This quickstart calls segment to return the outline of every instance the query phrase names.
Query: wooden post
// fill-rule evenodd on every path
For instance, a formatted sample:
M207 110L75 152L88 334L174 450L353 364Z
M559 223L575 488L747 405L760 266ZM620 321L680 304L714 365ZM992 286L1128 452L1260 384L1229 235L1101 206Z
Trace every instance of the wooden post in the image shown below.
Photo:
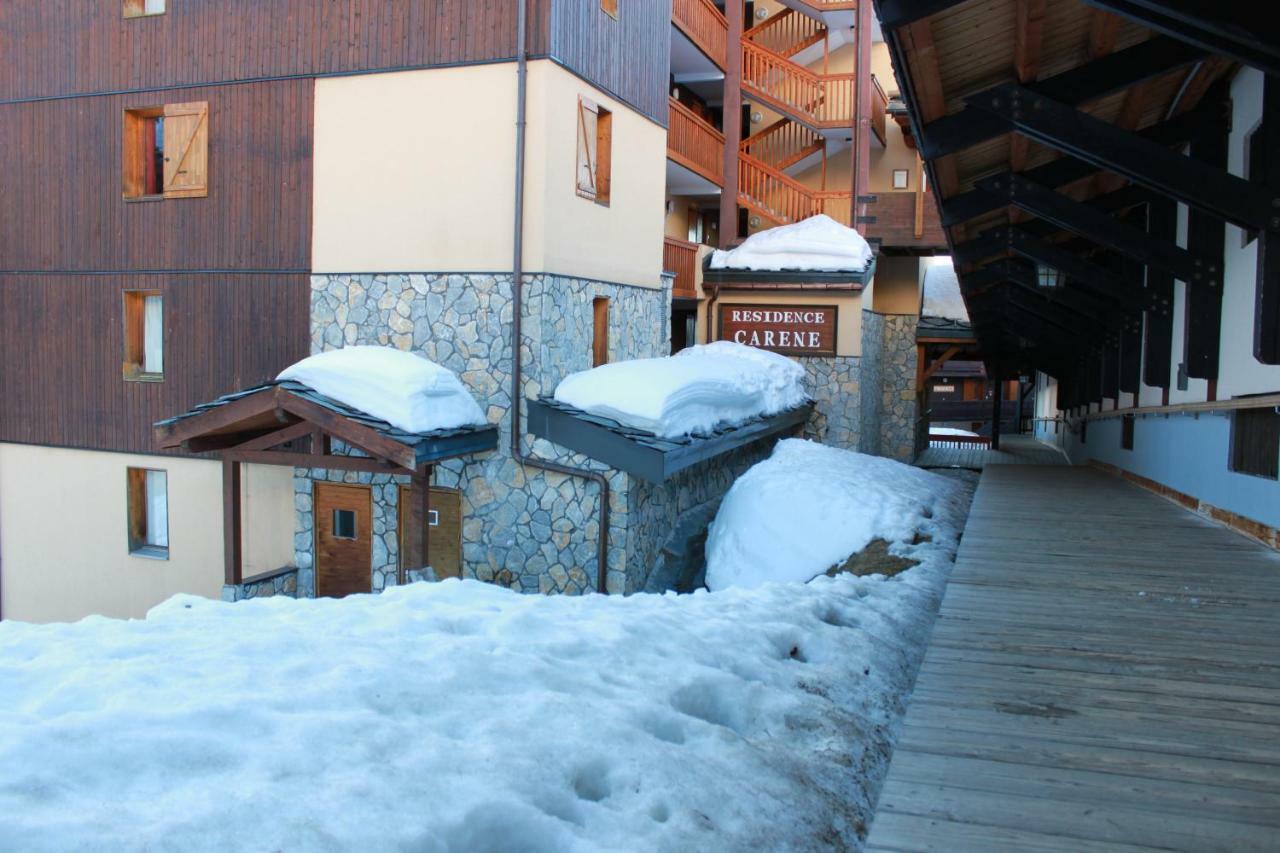
M224 530L224 580L227 585L239 585L242 579L242 525L241 502L241 474L239 462L224 458L222 463Z
M742 44L744 0L728 0L724 7L727 25L727 46L723 106L724 160L722 189L720 203L719 248L728 248L738 236L738 207L737 202L739 175L738 159L740 143L742 139L741 112L742 101L741 92Z
M859 3L856 13L855 39L857 47L855 73L853 131L851 147L852 165L852 183L851 226L865 236L866 224L860 221L867 213L866 205L859 200L869 193L870 178L869 165L870 144L871 56L873 19L871 3Z
M916 155L915 184L915 203L914 214L913 235L917 240L923 236L924 222L924 189L925 173L923 167L923 162L918 151Z
M998 366L993 374L992 380L993 386L993 410L991 450L1000 450L1001 417L1002 411L1003 384Z
M430 492L433 467L429 465L425 468L423 475L417 479L420 492L421 521L418 531L419 536L417 552L420 557L420 564L417 568L424 569L430 565L429 533L430 521ZM406 578L402 577L400 583L406 583ZM402 573L404 562L402 561Z

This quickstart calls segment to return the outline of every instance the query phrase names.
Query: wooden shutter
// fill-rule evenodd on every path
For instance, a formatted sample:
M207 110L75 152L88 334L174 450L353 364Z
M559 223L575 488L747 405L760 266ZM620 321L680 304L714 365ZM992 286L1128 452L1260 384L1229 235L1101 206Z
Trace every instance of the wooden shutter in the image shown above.
M578 142L576 179L578 195L595 200L597 194L596 179L597 148L598 142L598 109L595 103L580 96L578 106Z
M435 523L428 528L429 562L438 579L462 576L462 492L433 486L430 491L430 508L435 514ZM421 566L419 531L422 523L422 505L420 489L417 484L400 486L398 505L398 529L401 565L407 569Z
M164 198L204 197L208 195L208 105L206 101L165 105L164 110L165 123L164 130Z
M610 202L611 182L611 149L612 127L612 112L598 108L597 116L596 149L595 153L596 167L595 171L596 181L596 201L606 205Z

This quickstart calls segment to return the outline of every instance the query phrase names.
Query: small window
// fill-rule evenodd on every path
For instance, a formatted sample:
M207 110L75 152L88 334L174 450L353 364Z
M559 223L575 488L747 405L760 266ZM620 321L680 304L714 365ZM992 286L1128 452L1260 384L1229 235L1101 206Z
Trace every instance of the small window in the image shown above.
M618 17L618 10L619 0L601 0L601 7L604 12L616 20Z
M609 299L604 297L593 298L593 366L599 366L609 362Z
M126 200L151 200L165 198L206 197L208 192L208 105L205 101L128 109L124 112L122 142L122 194Z
M1280 479L1280 414L1272 407L1265 408L1237 410L1232 417L1231 437L1230 470L1273 480Z
M123 14L125 18L132 18L165 14L166 0L123 0Z
M909 174L907 169L894 169L892 175L892 187L896 190L902 190L909 188Z
M607 206L610 200L611 176L611 141L612 113L588 99L580 97L578 106L577 185L577 194Z
M168 526L167 473L163 470L148 469L129 467L127 471L128 546L130 554L167 559L169 546Z
M356 514L353 510L335 509L332 514L333 530L333 536L337 539L347 539L352 540L357 539Z
M1135 415L1124 415L1122 418L1122 432L1121 439L1122 449L1129 450L1134 450Z
M163 295L154 291L125 291L124 296L124 338L125 344L123 368L124 379L132 381L162 381L164 368L164 322Z
M1042 264L1037 264L1037 282L1040 287L1054 288L1061 285L1061 272L1056 268Z

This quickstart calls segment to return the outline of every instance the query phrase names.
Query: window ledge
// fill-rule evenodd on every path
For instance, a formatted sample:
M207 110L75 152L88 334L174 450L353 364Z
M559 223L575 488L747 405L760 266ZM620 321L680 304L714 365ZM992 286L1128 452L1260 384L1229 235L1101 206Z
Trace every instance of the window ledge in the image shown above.
M123 379L129 382L156 383L160 383L164 381L164 373L148 373L140 371L134 371L126 370Z
M154 202L165 200L166 196L160 194L155 195L129 196L123 196L123 200L127 203Z
M167 547L148 545L130 550L130 556L154 560L162 560L167 561L169 558L169 551Z

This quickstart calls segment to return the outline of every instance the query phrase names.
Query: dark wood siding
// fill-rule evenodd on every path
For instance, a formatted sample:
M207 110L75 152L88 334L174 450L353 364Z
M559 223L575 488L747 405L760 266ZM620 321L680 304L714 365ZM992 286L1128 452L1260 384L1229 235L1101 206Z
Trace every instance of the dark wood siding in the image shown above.
M554 0L549 36L552 55L567 67L666 127L668 120L668 99L667 86L670 66L671 0L621 0L616 20L602 10L600 0Z
M295 80L16 104L0 105L0 209L23 212L22 217L6 216L0 231L0 270L309 269L310 263L311 179L313 80ZM209 197L126 203L121 196L121 130L123 109L169 102L206 100L209 104Z
M515 54L517 0L170 0L165 15L124 20L120 0L5 0L0 6L0 100L118 91L295 75L307 75L511 59ZM551 0L529 0L528 46L535 55L545 53L546 22ZM658 0L629 0L624 6L665 6Z
M86 448L154 452L150 424L220 395L266 380L308 353L308 277L302 274L230 275L134 275L0 276L0 316L6 329L0 335L0 440ZM159 383L125 382L122 377L123 332L122 291L134 288L160 290L164 295L165 337L165 379Z

